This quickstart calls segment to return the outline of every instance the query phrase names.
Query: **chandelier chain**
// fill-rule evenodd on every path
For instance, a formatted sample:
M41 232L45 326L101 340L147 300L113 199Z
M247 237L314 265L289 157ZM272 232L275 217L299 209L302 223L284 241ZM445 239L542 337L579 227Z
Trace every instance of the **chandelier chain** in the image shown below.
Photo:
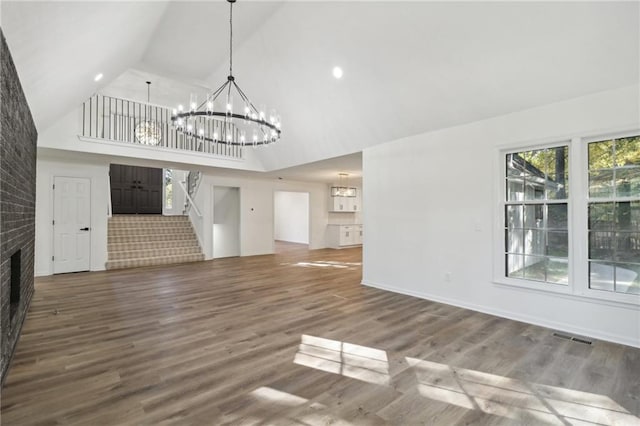
M229 50L230 54L230 62L229 60L230 68L229 75L231 76L233 75L232 71L232 67L233 63L232 64L233 36L232 13L233 13L233 2L230 2L230 17L229 21L230 27Z

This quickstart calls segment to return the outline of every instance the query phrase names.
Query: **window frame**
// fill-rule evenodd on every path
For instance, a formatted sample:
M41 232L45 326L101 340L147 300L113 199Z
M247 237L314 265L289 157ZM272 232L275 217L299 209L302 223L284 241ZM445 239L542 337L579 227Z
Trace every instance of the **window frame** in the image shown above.
M589 266L588 261L589 257L588 224L588 210L590 202L615 202L621 199L636 200L632 197L613 197L608 199L596 197L591 198L589 194L589 187L588 148L590 143L610 140L636 136L640 136L640 128L638 130L610 133L594 136L584 137L580 139L581 145L581 160L584 164L584 168L580 170L581 178L584 182L580 206L580 210L584 217L582 218L584 235L582 244L584 252L580 261L582 262L581 266L582 272L581 278L584 285L580 294L587 297L616 302L640 305L640 294L619 293L601 290L593 289L589 287Z
M588 239L588 207L590 201L603 199L589 197L589 182L588 147L589 143L636 136L640 136L640 127L622 131L617 130L577 136L550 138L540 140L506 144L497 146L494 153L494 187L495 201L494 206L493 279L494 285L531 291L556 294L559 296L605 304L638 308L640 304L640 295L611 292L589 288ZM557 147L568 146L569 192L567 199L568 229L568 285L529 280L522 278L507 277L505 271L505 206L508 205L506 189L506 156L511 153ZM549 200L540 200L545 203Z
M554 139L545 141L520 144L514 144L498 147L499 174L500 178L498 185L495 220L494 275L494 283L528 289L555 293L572 294L573 277L573 225L571 220L573 208L572 204L573 183L571 179L571 171L574 166L572 160L572 145L570 139ZM568 260L568 281L566 285L562 284L524 279L525 278L507 277L505 271L505 206L514 204L507 201L506 176L506 155L526 151L563 147L567 146L568 152L569 182L569 193L567 198L562 200L530 200L530 204L546 205L551 204L567 204Z

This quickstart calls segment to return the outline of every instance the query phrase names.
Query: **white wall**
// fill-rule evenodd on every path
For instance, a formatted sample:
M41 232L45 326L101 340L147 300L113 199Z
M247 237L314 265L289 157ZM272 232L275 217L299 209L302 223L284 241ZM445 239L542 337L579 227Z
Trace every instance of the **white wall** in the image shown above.
M274 191L308 192L310 201L309 228L309 249L317 249L326 247L325 231L328 219L328 190L326 184L239 177L219 176L212 172L204 171L201 184L195 200L204 217L192 219L196 231L202 239L201 243L206 260L213 258L212 224L213 208L212 186L238 187L240 191L240 256L248 256L274 253Z
M52 257L53 253L53 225L52 227L54 201L53 182L55 176L72 177L85 177L91 179L91 238L90 271L97 271L104 270L107 257L107 241L108 179L109 167L108 162L101 161L61 159L47 158L39 153L37 164L36 189L36 231L35 270L36 276L51 275L53 271Z
M305 244L309 244L309 194L302 192L276 191L274 194L274 234L275 240Z
M565 141L574 136L595 136L612 131L640 129L639 92L636 86L593 95L435 132L422 134L367 149L363 152L365 244L363 250L363 283L369 285L575 333L640 347L640 309L633 305L599 301L573 295L561 295L495 284L493 280L494 243L493 229L494 216L500 214L496 192L500 177L498 171L498 146L521 142L525 145L537 141ZM447 271L451 273L450 282L445 279Z

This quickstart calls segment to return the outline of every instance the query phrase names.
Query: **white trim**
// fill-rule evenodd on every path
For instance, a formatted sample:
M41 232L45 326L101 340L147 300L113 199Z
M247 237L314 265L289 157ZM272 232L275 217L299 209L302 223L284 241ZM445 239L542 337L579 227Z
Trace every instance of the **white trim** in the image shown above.
M245 151L247 147L243 147L242 151L242 155L240 158L224 156L196 151L186 150L156 146L150 146L136 143L120 141L109 139L89 137L78 135L77 138L81 141L111 146L118 146L138 149L156 152L164 152L173 154L178 153L195 157L229 161L240 162L245 162Z
M470 310L539 326L569 333L576 334L597 339L625 345L633 347L640 348L640 342L626 336L610 333L596 331L561 322L545 320L540 318L509 311L498 309L491 309L484 306L469 303L454 299L437 296L427 293L415 292L392 286L362 280L361 284L370 287L432 301ZM514 289L519 289L516 287L510 287Z

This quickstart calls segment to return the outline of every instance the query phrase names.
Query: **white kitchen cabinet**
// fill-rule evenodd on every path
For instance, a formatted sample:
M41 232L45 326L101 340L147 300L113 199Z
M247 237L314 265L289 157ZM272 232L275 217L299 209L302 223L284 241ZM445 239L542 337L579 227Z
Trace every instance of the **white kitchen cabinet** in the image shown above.
M337 248L362 244L362 225L333 225L329 224L327 230L327 236L328 246L332 248Z
M354 228L354 244L361 245L363 242L363 225L355 225Z
M361 199L360 192L359 188L356 188L356 197L346 197L334 196L330 197L329 208L331 212L357 212L361 211Z

